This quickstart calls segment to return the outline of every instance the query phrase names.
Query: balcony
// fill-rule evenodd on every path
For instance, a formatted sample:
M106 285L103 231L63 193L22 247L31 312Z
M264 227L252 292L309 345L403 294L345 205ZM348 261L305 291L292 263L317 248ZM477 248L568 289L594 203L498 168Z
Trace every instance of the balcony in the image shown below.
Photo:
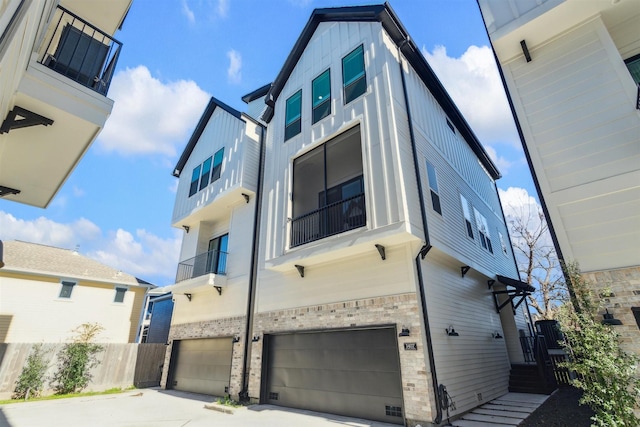
M291 229L291 247L294 247L340 233L365 226L366 224L365 197L364 192L356 195L325 206L300 216L292 220Z
M227 252L213 250L198 255L194 257L181 262L178 265L175 283L178 283L210 274L226 276Z
M44 50L39 53L39 63L90 89L105 96L111 82L122 44L108 34L59 5L52 20L52 24L47 33L43 44Z

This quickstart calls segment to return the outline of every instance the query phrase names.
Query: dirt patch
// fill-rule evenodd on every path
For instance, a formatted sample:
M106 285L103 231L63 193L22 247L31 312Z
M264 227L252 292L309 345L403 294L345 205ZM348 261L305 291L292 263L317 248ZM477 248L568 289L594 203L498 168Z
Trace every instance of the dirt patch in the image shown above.
M563 387L558 390L551 396L525 420L518 427L590 427L592 422L590 418L594 415L593 411L586 405L580 405L578 402L582 395L581 391L573 387Z

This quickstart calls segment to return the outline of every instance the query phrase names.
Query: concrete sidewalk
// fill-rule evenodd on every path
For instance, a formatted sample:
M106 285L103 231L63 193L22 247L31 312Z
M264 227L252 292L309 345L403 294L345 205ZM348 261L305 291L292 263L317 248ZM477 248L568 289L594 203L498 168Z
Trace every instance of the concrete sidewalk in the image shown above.
M216 400L211 396L152 388L133 391L119 394L0 405L0 427L88 427L202 427L206 426L271 427L293 426L300 427L335 427L339 426L362 427L397 427L395 425L328 414L324 414L269 405L256 405L236 410L233 415L205 409L205 405Z
M550 396L539 394L515 393L510 392L479 407L466 414L459 419L451 422L454 427L513 427L518 425L545 401Z

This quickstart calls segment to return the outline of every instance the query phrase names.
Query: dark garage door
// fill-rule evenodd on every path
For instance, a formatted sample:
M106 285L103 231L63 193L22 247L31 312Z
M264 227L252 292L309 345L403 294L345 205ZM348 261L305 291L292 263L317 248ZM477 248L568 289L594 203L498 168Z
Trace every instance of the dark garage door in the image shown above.
M172 389L219 396L224 396L229 386L233 345L231 338L212 338L210 339L196 339L175 341L173 346L177 345L172 362L173 373L172 378Z
M401 378L397 343L394 328L286 334L266 336L267 342L266 358L267 376L262 399L265 403L394 423L403 423Z

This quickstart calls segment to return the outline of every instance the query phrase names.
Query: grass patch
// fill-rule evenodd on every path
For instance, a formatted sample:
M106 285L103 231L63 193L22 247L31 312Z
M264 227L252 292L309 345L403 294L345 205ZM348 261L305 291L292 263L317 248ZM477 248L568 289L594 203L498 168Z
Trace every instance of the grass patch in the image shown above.
M101 391L88 392L65 394L60 395L56 394L45 396L38 397L27 400L20 399L0 400L0 405L9 404L29 402L43 401L50 400L55 400L78 397L82 397L102 395L106 395L117 394L136 389L132 386L124 389L120 388L112 388L107 390Z

